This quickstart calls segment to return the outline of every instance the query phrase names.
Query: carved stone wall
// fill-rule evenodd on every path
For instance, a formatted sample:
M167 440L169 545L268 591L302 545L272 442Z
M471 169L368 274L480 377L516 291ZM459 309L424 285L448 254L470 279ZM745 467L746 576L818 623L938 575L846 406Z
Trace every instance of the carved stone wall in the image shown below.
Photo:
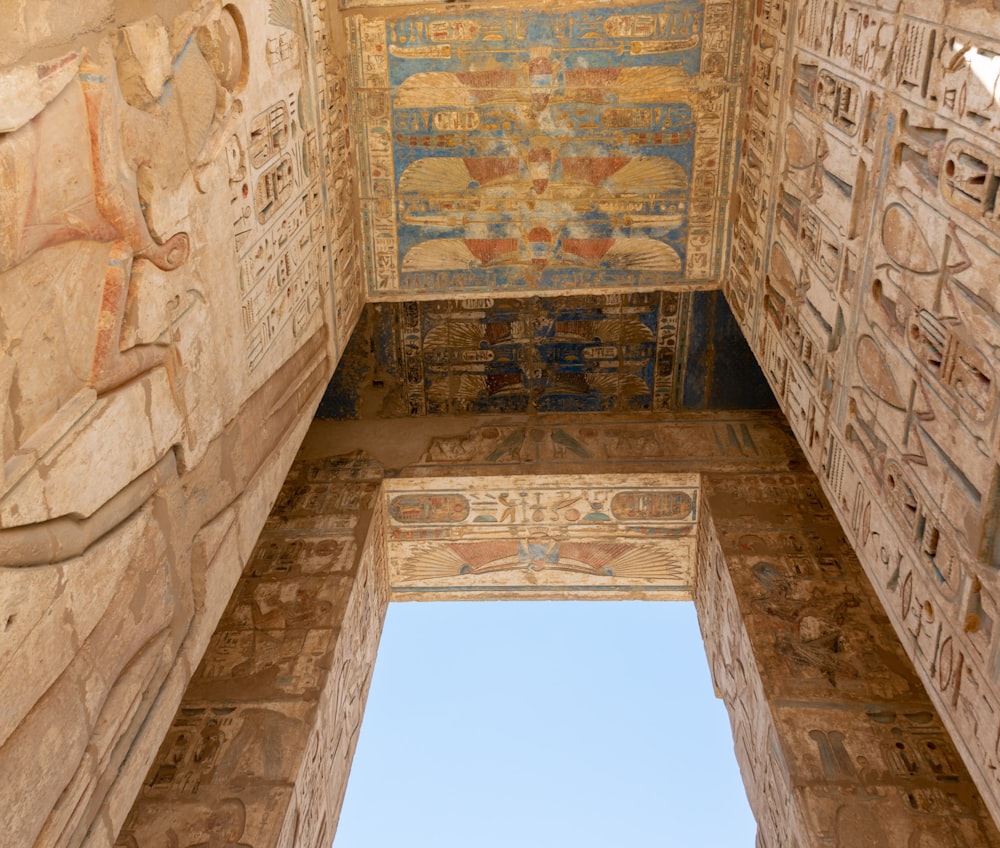
M334 42L322 2L165 2L141 17L114 3L8 3L0 52L0 566L0 810L0 829L9 845L105 845L112 842L234 587L362 305L343 45Z
M120 846L199 845L222 837L232 843L293 848L329 848L338 817L388 599L385 548L385 503L378 496L382 468L360 456L294 466L177 713L116 844Z
M230 596L369 289L388 299L578 287L589 291L627 290L641 302L648 288L713 287L724 271L727 297L883 604L994 815L1000 816L996 213L1000 25L994 11L974 5L759 0L746 12L730 3L567 10L352 12L350 61L339 13L323 0L170 1L136 16L137 3L11 3L0 48L0 830L17 846L111 843ZM466 462L466 473L592 473L595 457L609 460L607 471L745 469L788 437L734 417L700 429L642 418L594 429L592 418L449 423L421 455L396 441L416 477ZM521 380L524 407L490 406L497 379L459 385L472 371L424 355L451 355L464 339L425 346L436 325L402 325L423 348L405 351L405 367L441 366L438 379L407 375L407 404L430 406L429 388L445 393L440 408L525 409L545 381ZM629 382L615 376L614 400L602 403L601 367L573 373L566 408L626 411ZM726 272L722 253L739 73L747 70L732 241ZM676 399L676 361L643 368L643 394ZM484 72L470 51L506 38L520 45ZM437 224L478 203L491 214L447 229ZM501 146L462 134L474 120ZM348 112L364 142L357 171ZM671 323L660 320L656 344L669 347ZM679 77L699 76L689 103ZM581 345L599 362L611 345ZM321 820L302 816L303 829L323 833Z
M824 497L814 474L704 475L695 602L715 684L730 713L736 753L758 825L760 845L852 848L859 845L974 846L1000 844L1000 835Z
M326 456L334 442L344 450L362 449L377 457L389 476L445 477L460 469L463 475L496 476L522 473L573 475L593 473L670 474L711 471L728 472L794 469L803 465L803 457L780 412L741 411L698 415L563 416L507 416L447 417L378 421L314 421L302 446L303 459Z
M520 474L504 478L517 493L491 497L499 478L488 476L386 477L380 464L361 451L338 458L327 455L345 440L319 423L295 467L180 709L118 843L121 848L155 846L165 833L171 845L192 846L218 839L258 847L328 845L333 837L387 599L427 597L413 587L428 587L437 598L490 596L483 584L509 598L519 589L567 598L596 596L579 567L604 556L608 541L592 531L608 522L618 534L632 530L647 542L683 527L695 598L715 686L731 712L736 752L759 825L758 846L982 848L1000 845L1000 834L824 498L815 475L791 462L780 439L739 468L723 457L705 473L654 477L537 473L527 458ZM528 531L525 563L501 563L502 579L491 585L477 555L498 549L497 532L512 526ZM573 535L574 551L531 550L531 535L562 528ZM660 577L646 572L625 575L623 585L656 598ZM714 440L717 420L653 424L662 436L675 424ZM426 551L459 551L469 568L425 573L445 560ZM587 515L571 513L583 499L572 487L609 496ZM693 437L672 450L672 462L699 457L705 445ZM591 423L590 446L614 439L614 427ZM563 564L572 580L552 582L545 573ZM451 472L474 470L477 457L452 462ZM755 432L763 448L768 416L758 415ZM370 432L365 438L375 450L386 449L383 435ZM632 564L628 551L607 560L614 567ZM593 460L592 471L607 472L616 460ZM409 530L420 534L418 545L406 540ZM625 478L631 487L611 492Z
M996 212L1000 19L992 8L974 5L851 2L834 7L810 0L761 0L752 11L748 84L727 296L790 422L895 626L996 817L1000 815L1000 683L997 566L998 405L996 368L1000 329L995 272L1000 246Z

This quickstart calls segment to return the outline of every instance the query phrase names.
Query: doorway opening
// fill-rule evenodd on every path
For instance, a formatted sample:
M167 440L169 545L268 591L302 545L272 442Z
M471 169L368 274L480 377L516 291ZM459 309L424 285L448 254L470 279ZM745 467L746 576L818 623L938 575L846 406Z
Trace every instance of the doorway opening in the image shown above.
M754 844L756 831L734 755L730 727L723 702L715 698L693 604L626 601L393 603L389 606L334 848L432 847L526 848L682 845L686 847Z

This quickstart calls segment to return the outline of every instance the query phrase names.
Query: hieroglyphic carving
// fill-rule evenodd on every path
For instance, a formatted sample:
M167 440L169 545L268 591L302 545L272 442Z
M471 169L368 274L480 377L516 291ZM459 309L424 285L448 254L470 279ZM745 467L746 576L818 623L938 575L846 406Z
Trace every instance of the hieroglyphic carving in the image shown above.
M200 296L194 288L185 292L182 267L190 258L191 240L170 215L171 195L210 161L219 137L239 105L233 98L243 70L241 41L229 13L206 8L172 34L184 51L172 46L162 23L134 24L103 44L98 54L71 53L57 61L2 71L6 88L17 92L5 106L0 151L4 224L0 239L0 320L5 328L0 351L0 392L7 400L0 425L0 509L4 526L27 524L74 511L84 517L154 464L181 438L181 419L187 411L179 371L181 320ZM101 452L94 444L118 430L123 454L102 458L89 492L69 494L64 475ZM158 421L141 432L133 424L150 402L153 394ZM166 77L174 78L171 96L164 95ZM37 463L44 459L50 466L39 472Z
M302 844L327 845L329 841L304 842L304 834L314 831L331 838L338 822L351 763L358 739L363 712L389 596L389 587L385 532L386 524L385 502L380 498L374 505L369 529L333 656L330 676L319 703L320 720L316 728L314 755L306 760L296 783L298 796L312 790L326 791L322 806L318 806L319 798L298 800L299 833L291 841L278 843L292 848Z
M689 317L691 305L688 297L679 292L664 292L660 296L653 385L652 409L675 409L678 401L678 389L683 377L684 356L679 344L683 322Z
M768 845L855 846L864 832L903 834L915 844L987 846L1000 840L917 680L867 585L813 475L800 472L716 475L709 477L715 521L703 511L698 477L630 474L613 477L393 478L382 483L379 465L361 453L297 463L197 676L119 845L145 845L155 826L173 828L180 844L192 844L223 827L247 844L302 845L329 841L335 827L388 595L410 597L436 578L404 573L422 569L421 551L430 548L473 554L447 583L488 576L494 562L533 589L544 587L546 572L567 564L575 579L605 553L612 571L660 537L684 533L687 570L695 563L693 524L697 521L699 587L696 596L717 687L733 711L737 749ZM488 549L497 552L511 528L518 532L510 562L470 561ZM564 558L564 541L539 538L566 527L568 543L585 542ZM318 705L305 723L287 703ZM548 585L550 597L568 588L578 597L581 586Z
M664 522L678 526L670 535L681 535L681 525L692 525L697 518L697 482L691 475L674 475L669 478L641 476L626 479L593 475L589 477L547 481L543 478L434 478L433 483L401 479L391 480L385 487L393 539L404 538L408 529L435 527L434 536L461 525L463 536L474 524L482 531L485 525L536 528L561 527L596 528L615 523L619 530L645 528L642 532L649 534ZM500 489L513 491L524 488L516 496Z
M311 26L319 118L321 156L323 163L323 187L326 219L326 237L329 244L328 271L332 291L333 325L335 329L337 352L343 351L357 322L364 300L364 285L360 255L360 235L357 211L357 167L349 108L348 71L346 58L338 53L331 30L332 26L341 26L340 21L332 25L324 2L310 0Z
M996 777L997 706L1000 702L994 631L998 463L995 373L1000 326L992 269L1000 252L995 213L1000 33L993 18L972 11L947 16L936 6L914 15L856 2L835 8L811 0L775 17L768 5L757 6L753 29L768 46L752 48L752 56L771 51L781 66L757 77L752 57L743 160L737 181L742 204L764 197L751 219L744 205L737 216L727 294L772 386L884 603L995 814L1000 814L1000 785ZM771 176L758 165L770 157L779 165Z
M676 408L684 363L676 348L680 347L679 325L690 307L688 293L652 293L544 300L501 301L490 299L407 304L398 331L408 405L424 414L445 412L592 411L611 409Z
M323 128L323 152L325 164L325 189L329 199L327 205L330 229L335 327L338 335L338 350L343 351L359 318L365 299L357 200L356 160L350 119L347 62L337 55L326 41L330 37L321 25L326 86L321 94L325 100Z
M707 506L703 514L713 525L700 531L699 588L696 599L716 683L729 707L739 756L743 739L748 739L741 756L753 805L767 844L853 846L870 839L883 844L993 845L1000 836L899 643L892 637L890 624L811 474L747 478L714 476L705 478Z
M0 518L2 545L4 688L11 691L0 724L0 759L8 775L0 801L0 827L18 844L69 844L99 816L107 796L124 791L116 782L126 753L152 710L180 645L171 624L191 619L190 557L168 555L179 525L161 513L178 495L175 446L193 441L183 430L187 398L179 369L184 333L198 312L189 267L193 235L171 214L171 198L212 162L215 140L236 107L232 96L240 66L239 38L234 55L226 13L205 5L169 31L156 19L133 23L89 52L75 51L53 62L0 69L5 91L0 142L0 204L4 228L0 238L0 464ZM42 738L57 740L55 757L38 745ZM64 587L51 594L53 578Z
M389 100L388 52L385 43L385 24L381 21L353 17L348 20L351 43L351 80L353 84L352 117L358 147L362 226L364 242L365 276L369 293L395 286L399 271L398 243L396 234L394 200L395 166L392 154L392 125Z
M384 485L388 514L390 580L395 596L473 596L541 594L548 596L599 591L688 598L692 585L693 534L698 515L696 477L684 474L648 476L577 475L566 479L543 477L392 479Z
M758 843L774 848L804 844L805 827L799 807L795 802L782 749L778 742L760 668L743 620L738 599L710 512L704 507L698 528L697 581L698 589L695 598L700 628L717 697L723 699L729 712L735 752L750 805L758 824Z
M774 178L773 164L777 152L776 133L781 101L777 95L784 79L785 43L789 27L789 12L785 0L767 0L757 5L747 25L751 37L747 52L747 73L741 137L739 141L740 164L737 172L734 201L730 215L733 236L725 288L728 300L735 316L749 339L754 328L760 299L757 290L757 280L763 271L769 226L769 210Z
M732 5L686 2L665 12L655 5L630 8L626 14L595 8L556 13L512 11L350 19L358 133L361 140L362 215L370 296L382 299L400 298L406 292L446 294L551 289L614 288L715 281L720 273L722 212L731 159L726 148L734 101Z
M152 845L166 834L169 844L192 846L223 832L230 843L297 846L327 844L335 826L388 596L384 555L384 502L372 500L381 472L376 464L355 455L294 466L277 505L211 641L117 843L124 847ZM367 522L370 528L359 552L353 528ZM306 516L312 516L311 529L303 529ZM339 519L323 521L332 512ZM318 486L325 497L314 497Z
M0 717L0 765L9 777L0 793L0 826L12 843L44 846L110 843L247 557L332 364L332 317L316 310L272 345L269 362L253 369L242 355L238 268L226 180L245 166L246 200L256 227L274 227L295 200L286 190L307 164L287 143L290 135L319 151L314 119L296 124L298 100L276 110L268 85L307 87L305 43L292 42L284 69L270 74L262 33L286 30L288 5L193 2L173 6L170 20L110 8L60 11L90 31L69 41L63 26L37 33L22 15L9 16L15 44L26 38L46 61L0 68L4 96L0 114L0 556L3 688L11 692ZM287 668L300 648L303 682L318 648L294 638L271 647ZM230 832L252 812L227 802L220 809L220 831ZM243 129L254 123L253 147ZM255 166L267 179L249 179Z
M350 144L345 125L346 94L342 64L329 41L326 20L317 2L300 4L299 0L270 0L266 26L250 28L248 49L253 56L266 57L270 73L254 80L255 101L262 105L235 126L226 144L232 217L236 247L240 260L240 292L247 361L252 370L258 367L272 348L280 351L311 331L324 302L328 297L335 349L342 350L360 310L354 232L348 222L352 191L349 167Z
M733 174L729 166L736 150L734 126L730 113L738 94L728 84L734 75L745 47L742 39L733 36L742 29L744 4L721 2L706 2L703 8L701 56L699 79L700 90L693 103L696 125L686 251L686 271L689 276L718 278L723 251L727 240L720 234L719 223L724 218L719 196L724 186L730 187Z
M748 358L744 341L720 292L712 291L685 292L663 291L513 298L490 297L368 305L353 342L320 407L319 418L386 418L414 415L531 412L580 412L700 409L771 408L776 404L756 364Z
M591 466L595 463L638 464L653 463L702 471L707 467L722 469L750 465L785 466L798 455L786 429L766 414L751 414L738 417L719 416L715 419L695 421L678 420L653 422L629 420L582 423L572 421L536 426L506 424L477 426L464 435L432 438L420 461L420 466L453 468L455 463L496 468L530 464Z

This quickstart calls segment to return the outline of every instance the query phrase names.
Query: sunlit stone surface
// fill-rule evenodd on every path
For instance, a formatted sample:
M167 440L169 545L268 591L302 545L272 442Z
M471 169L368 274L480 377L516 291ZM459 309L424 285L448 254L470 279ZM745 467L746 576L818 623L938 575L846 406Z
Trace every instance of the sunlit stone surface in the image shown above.
M445 3L334 7L320 0L11 3L5 13L0 58L0 455L0 825L10 845L320 844L332 834L385 602L427 589L568 592L601 584L651 597L661 584L699 604L719 692L728 700L763 845L981 845L999 841L985 812L1000 817L997 544L997 220L1000 17L986 5L679 2L613 6L576 1L541 12L522 2L457 9ZM803 453L766 407L769 400L748 343ZM282 490L320 401L337 423L317 422Z

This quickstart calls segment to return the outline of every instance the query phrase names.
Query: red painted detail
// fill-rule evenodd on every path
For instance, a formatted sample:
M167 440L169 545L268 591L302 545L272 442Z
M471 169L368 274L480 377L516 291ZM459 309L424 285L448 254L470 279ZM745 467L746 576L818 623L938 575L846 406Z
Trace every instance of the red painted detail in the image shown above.
M485 380L487 391L491 396L514 389L521 389L524 387L523 376L519 373L511 374L490 374L486 375Z
M596 186L630 162L632 157L565 157L561 159L564 179L570 182L587 182Z
M564 238L562 242L563 251L591 260L600 260L617 240L613 238L576 239Z
M518 239L512 238L499 238L497 239L463 239L464 243L473 255L484 265L493 263L504 257L517 253L518 247Z
M620 68L607 68L603 69L565 69L564 74L565 83L567 87L601 88L609 86L617 80L621 72Z
M555 72L552 63L548 57L536 57L529 60L528 69L529 76L542 75L551 75Z
M481 158L467 158L463 160L473 179L482 186L512 175L516 175L519 169L519 162L516 158L508 157L485 157Z

